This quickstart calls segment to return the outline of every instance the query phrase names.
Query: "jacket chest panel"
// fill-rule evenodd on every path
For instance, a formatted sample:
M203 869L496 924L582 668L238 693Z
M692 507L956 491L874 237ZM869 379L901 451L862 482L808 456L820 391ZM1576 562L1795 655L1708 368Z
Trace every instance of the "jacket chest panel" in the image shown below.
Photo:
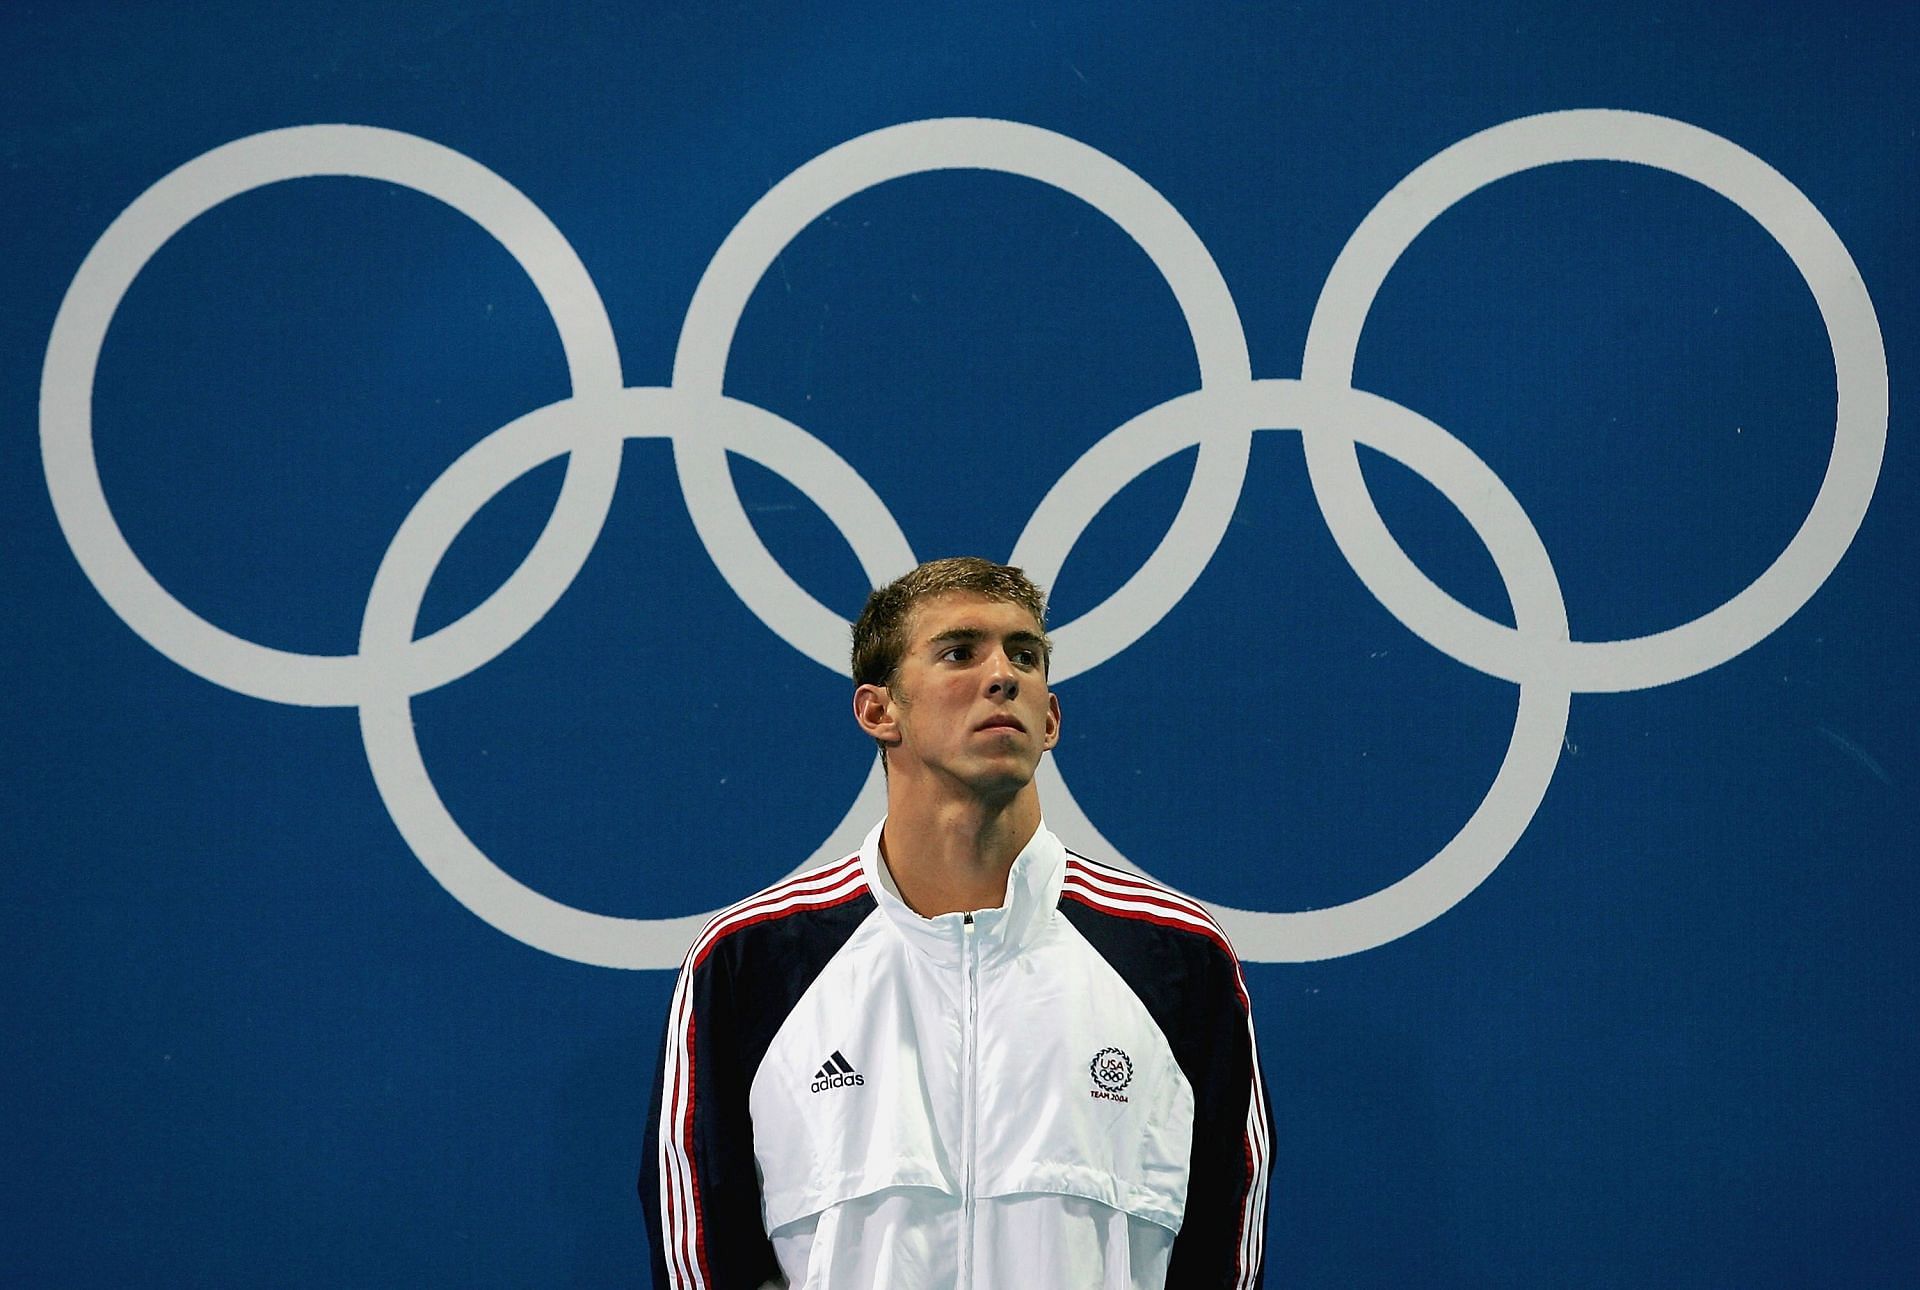
M1173 1228L1180 1224L1191 1144L1192 1092L1153 1020L1121 979L1064 920L1054 919L1015 954L998 947L951 962L935 962L877 917L863 926L811 987L776 1036L753 1080L750 1100L768 1224L777 1227L852 1199L898 1188L920 1189L929 1205L1039 1193L1080 1196Z

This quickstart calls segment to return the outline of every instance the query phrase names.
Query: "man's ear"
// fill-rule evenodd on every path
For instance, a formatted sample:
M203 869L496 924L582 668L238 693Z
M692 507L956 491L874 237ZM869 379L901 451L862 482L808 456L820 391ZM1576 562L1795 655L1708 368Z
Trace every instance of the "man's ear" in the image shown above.
M1050 751L1058 744L1061 727L1061 714L1057 695L1050 692L1048 698L1048 709L1043 736L1043 751Z
M857 687L853 696L853 709L855 720L865 734L883 746L895 746L901 741L896 710L896 700L887 686L864 684Z

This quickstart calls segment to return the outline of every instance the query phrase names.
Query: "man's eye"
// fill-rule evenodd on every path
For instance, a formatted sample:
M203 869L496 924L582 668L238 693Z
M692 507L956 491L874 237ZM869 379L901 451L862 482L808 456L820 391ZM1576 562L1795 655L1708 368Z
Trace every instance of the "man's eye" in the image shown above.
M1013 657L1015 662L1022 666L1033 666L1037 664L1038 660L1037 652L1032 650L1024 649L1015 651Z
M966 645L956 645L942 651L939 657L943 659L950 659L954 661L964 661L971 656L971 647Z

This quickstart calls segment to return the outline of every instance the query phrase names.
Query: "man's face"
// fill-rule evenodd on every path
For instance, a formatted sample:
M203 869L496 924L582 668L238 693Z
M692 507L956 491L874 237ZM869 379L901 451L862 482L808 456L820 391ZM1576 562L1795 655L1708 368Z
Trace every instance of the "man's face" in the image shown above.
M893 683L886 690L886 709L898 741L890 750L892 773L957 780L982 796L1008 796L1031 782L1040 757L1057 743L1060 721L1058 704L1047 685L1044 638L1032 614L1017 605L958 591L920 601L910 615L906 650Z

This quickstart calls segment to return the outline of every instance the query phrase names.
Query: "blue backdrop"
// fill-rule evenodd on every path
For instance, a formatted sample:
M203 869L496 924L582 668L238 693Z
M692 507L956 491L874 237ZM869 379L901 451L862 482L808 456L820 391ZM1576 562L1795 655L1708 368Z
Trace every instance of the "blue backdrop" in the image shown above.
M1056 830L1215 904L1246 957L1277 1124L1268 1260L1271 1285L1916 1285L1916 639L1914 418L1918 11L1893 5L1591 5L975 6L941 17L764 6L473 3L13 6L0 15L0 145L6 226L0 380L4 722L5 1212L0 1281L23 1285L636 1285L647 1261L633 1181L672 963L705 912L857 840L876 799L837 649L871 579L935 554L1015 555L1053 585L1065 735L1044 782Z

